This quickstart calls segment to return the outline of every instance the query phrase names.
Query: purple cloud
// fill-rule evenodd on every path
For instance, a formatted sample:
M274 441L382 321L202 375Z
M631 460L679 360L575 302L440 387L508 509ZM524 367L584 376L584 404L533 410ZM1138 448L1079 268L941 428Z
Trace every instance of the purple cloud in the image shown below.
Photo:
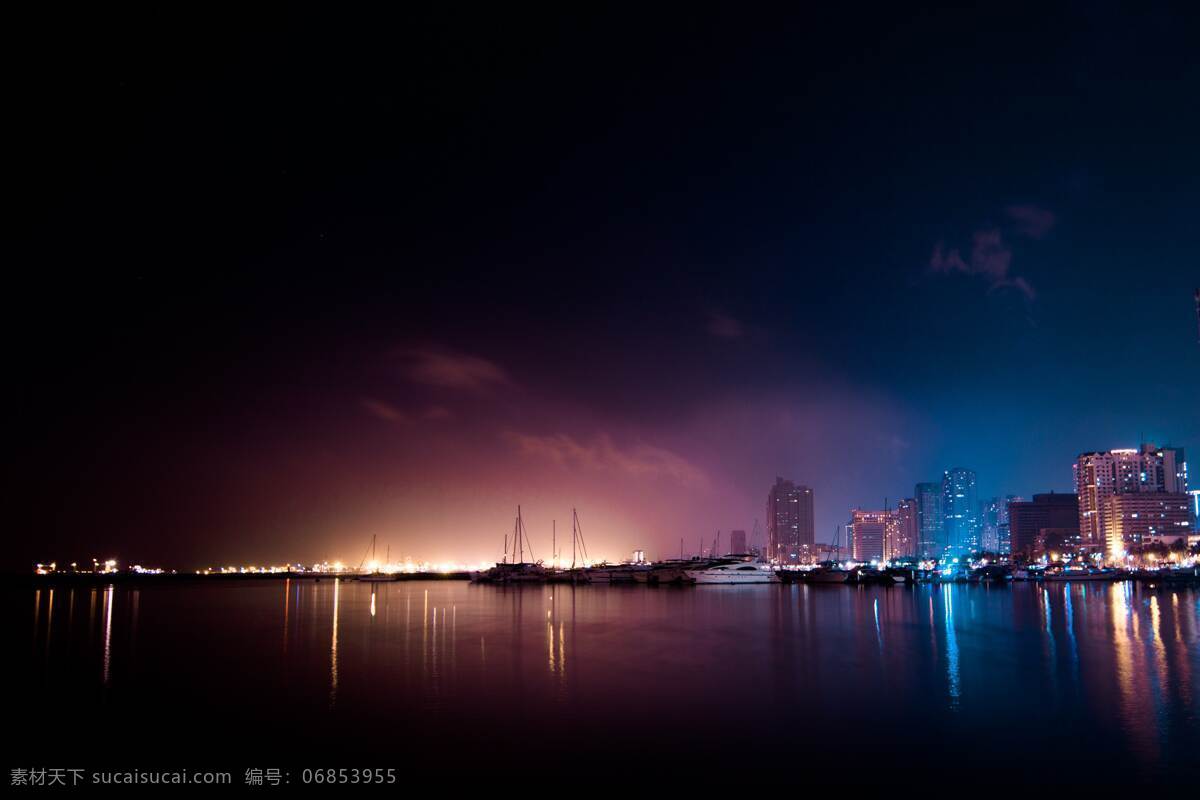
M681 456L666 449L638 442L626 448L619 447L607 433L599 433L587 444L567 434L541 436L508 431L502 435L522 456L545 459L559 467L572 466L585 469L612 472L635 478L667 478L685 486L702 487L708 483L705 472Z
M435 387L476 392L480 392L494 385L510 385L511 381L506 371L499 365L481 357L437 348L411 348L399 352L405 374L413 382Z
M1005 210L1007 214L1013 222L1018 233L1033 239L1042 239L1052 230L1056 222L1056 217L1053 212L1035 205L1012 205Z
M998 229L975 231L969 260L963 258L959 249L955 248L947 250L941 242L936 245L929 264L931 271L940 274L950 274L957 273L984 278L988 282L989 292L1010 288L1022 293L1029 302L1036 298L1036 292L1026 279L1010 274L1012 252Z
M707 328L709 333L715 338L726 339L734 339L741 338L744 334L744 329L740 321L730 315L719 312L713 312L710 316Z
M362 406L367 413L382 421L395 424L407 424L410 420L409 416L389 403L371 398L364 398L361 402Z
M373 398L368 397L361 400L361 406L370 415L381 421L391 424L403 426L415 423L418 419L435 422L447 421L454 418L453 412L442 406L431 405L418 415L399 408L391 403Z

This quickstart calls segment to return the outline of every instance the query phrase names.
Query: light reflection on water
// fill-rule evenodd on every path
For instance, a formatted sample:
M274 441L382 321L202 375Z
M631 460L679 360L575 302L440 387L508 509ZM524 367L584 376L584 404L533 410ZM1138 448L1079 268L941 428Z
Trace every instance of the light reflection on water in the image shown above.
M32 649L24 680L41 700L60 697L74 712L139 708L186 689L190 703L226 710L232 720L299 721L306 737L326 735L302 726L328 714L352 720L419 720L450 737L481 722L537 727L569 719L573 733L607 747L609 727L670 716L683 739L707 725L748 725L769 731L789 720L788 737L819 749L832 737L853 736L855 720L870 719L872 726L908 725L890 747L897 762L928 758L932 740L972 757L970 736L983 737L990 758L1020 758L1029 747L1066 758L1125 758L1148 774L1160 773L1200 746L1196 688L1200 591L1142 589L1131 583L875 588L788 586L698 587L688 589L554 586L490 587L454 582L364 582L284 580L218 584L110 585L91 591L87 626L75 626L74 589L37 588L11 604L32 611ZM338 726L339 736L354 736L355 727Z

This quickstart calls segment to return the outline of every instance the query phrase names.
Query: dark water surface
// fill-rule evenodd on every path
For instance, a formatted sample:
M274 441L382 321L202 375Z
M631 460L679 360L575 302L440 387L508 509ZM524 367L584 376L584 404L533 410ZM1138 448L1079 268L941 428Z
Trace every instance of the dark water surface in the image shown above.
M799 781L924 783L952 781L1076 783L1184 782L1200 775L1200 591L1149 589L1131 583L873 588L782 586L712 586L685 588L533 586L508 589L449 581L380 583L263 580L103 586L47 586L5 590L11 678L9 706L26 734L6 750L12 765L146 767L396 767L401 773L442 774L466 780L502 767L539 773L691 777L743 768Z

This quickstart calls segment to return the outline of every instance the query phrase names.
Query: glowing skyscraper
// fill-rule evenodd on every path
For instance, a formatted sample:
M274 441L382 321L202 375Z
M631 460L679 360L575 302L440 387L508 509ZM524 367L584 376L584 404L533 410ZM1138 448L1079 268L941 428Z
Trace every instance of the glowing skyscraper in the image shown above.
M813 507L813 494L811 488L797 485L778 476L769 493L767 504L768 555L770 559L779 563L797 563L810 560L815 556L815 533Z
M942 505L946 547L953 552L970 552L978 549L979 545L978 517L979 509L976 493L976 475L974 471L959 467L945 471L942 484Z

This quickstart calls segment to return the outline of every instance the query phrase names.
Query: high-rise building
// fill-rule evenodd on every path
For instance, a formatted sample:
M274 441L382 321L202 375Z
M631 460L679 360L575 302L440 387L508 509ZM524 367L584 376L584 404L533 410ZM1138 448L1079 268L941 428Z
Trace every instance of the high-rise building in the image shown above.
M902 558L916 555L917 551L919 531L917 502L915 498L901 499L897 504L896 513L898 525L896 535L890 549L890 558Z
M1171 540L1177 537L1187 538L1191 527L1191 515L1189 507L1189 495L1182 493L1157 493L1139 492L1111 494L1104 499L1104 510L1103 517L1106 521L1106 550L1109 557L1114 559L1122 557L1129 547L1134 547L1155 540Z
M1023 500L1020 496L1012 495L1007 495L998 512L997 537L997 548L996 552L1002 555L1011 555L1012 551L1011 544L1011 530L1009 506L1014 502L1019 502Z
M732 530L730 534L730 554L743 554L748 552L746 534L745 530Z
M978 521L980 533L980 546L983 551L991 553L1007 554L1010 534L1009 523L1008 504L1013 501L1021 499L1013 495L1009 495L1005 498L995 497L987 500L981 501Z
M980 535L980 547L982 551L991 553L998 552L999 526L999 508L1002 503L1001 499L997 497L980 501L980 506L978 515Z
M1189 493L1189 481L1188 470L1184 448L1165 446L1157 449L1158 455L1163 459L1164 479L1165 492L1173 493Z
M1012 554L1030 557L1036 555L1039 548L1039 536L1044 545L1048 532L1052 532L1055 539L1065 541L1079 536L1080 505L1076 494L1034 494L1031 501L1015 500L1008 503L1008 518Z
M925 482L916 484L915 493L917 512L917 544L919 556L923 558L934 558L940 554L945 544L944 535L942 505L942 483Z
M767 506L768 553L771 560L780 563L798 563L811 557L815 552L814 544L815 536L813 506L813 494L811 488L797 485L778 476L775 483L769 492Z
M978 504L976 494L976 476L974 471L960 467L945 471L942 484L942 497L943 522L947 549L957 552L970 552L978 549Z
M1143 444L1140 448L1116 449L1105 452L1081 453L1073 467L1076 492L1079 497L1079 528L1083 543L1096 549L1107 549L1111 525L1106 516L1106 498L1119 494L1156 493L1186 493L1186 465L1181 448L1159 448L1151 444Z
M1009 522L1005 521L997 526L997 547L996 552L1001 555L1011 555L1012 551L1011 544L1011 527Z
M886 560L889 556L889 540L898 526L895 513L888 511L870 511L855 509L851 513L851 519L847 527L852 559L863 562Z

